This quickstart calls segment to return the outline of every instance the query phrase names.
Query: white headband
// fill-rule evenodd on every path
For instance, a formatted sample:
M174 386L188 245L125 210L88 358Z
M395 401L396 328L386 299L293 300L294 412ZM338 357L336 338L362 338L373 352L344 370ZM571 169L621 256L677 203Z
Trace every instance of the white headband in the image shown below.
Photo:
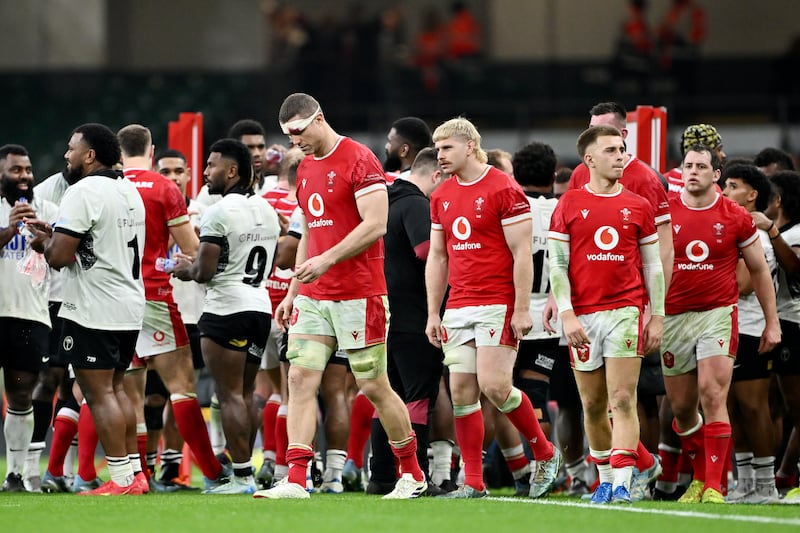
M287 135L294 134L298 134L307 128L321 111L321 107L318 105L317 109L308 117L303 119L298 119L284 123L280 123L280 126L283 133ZM291 133L293 132L299 132L297 133Z

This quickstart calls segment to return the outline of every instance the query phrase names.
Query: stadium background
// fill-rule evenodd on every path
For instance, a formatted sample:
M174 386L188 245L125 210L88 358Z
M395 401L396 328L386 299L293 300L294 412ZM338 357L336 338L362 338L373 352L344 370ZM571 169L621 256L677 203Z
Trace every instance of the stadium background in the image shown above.
M291 4L317 29L313 43L293 62L274 54L275 31L266 13L276 4L269 0L0 0L0 95L4 103L0 128L0 142L24 143L31 151L38 180L60 169L68 132L79 123L96 120L115 128L134 121L152 127L158 147L166 146L166 124L183 111L201 111L205 121L204 147L225 134L229 125L239 118L252 117L265 123L270 140L284 142L275 120L280 102L289 91L304 90L318 97L336 130L363 139L382 157L385 133L394 118L413 113L433 124L460 113L474 120L485 137L484 145L513 151L532 138L551 143L565 164L574 160L574 139L587 121L587 109L600 100L618 100L631 109L640 103L668 107L669 152L674 158L676 139L686 123L712 122L721 130L728 155L751 155L764 146L778 146L796 154L800 148L800 89L795 0L697 0L705 11L707 34L698 59L675 76L658 72L637 78L621 74L612 59L627 7L626 0L493 0L465 2L480 19L484 35L482 56L447 73L450 83L435 94L424 92L417 69L405 66L390 68L363 38L345 59L338 47L328 44L356 36L391 5L403 7L408 45L413 45L424 9L435 4L447 18L450 2L429 0L341 2L294 0ZM648 1L648 21L655 28L672 0Z

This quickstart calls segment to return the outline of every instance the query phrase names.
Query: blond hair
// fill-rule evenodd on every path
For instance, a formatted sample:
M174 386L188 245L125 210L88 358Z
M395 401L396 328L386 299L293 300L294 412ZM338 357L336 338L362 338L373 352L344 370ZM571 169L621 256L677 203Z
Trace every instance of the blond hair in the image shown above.
M486 152L480 147L481 137L474 125L469 120L459 117L447 121L437 127L433 134L433 141L437 142L444 139L456 137L468 141L474 142L474 151L477 161L481 163L486 163L488 159Z

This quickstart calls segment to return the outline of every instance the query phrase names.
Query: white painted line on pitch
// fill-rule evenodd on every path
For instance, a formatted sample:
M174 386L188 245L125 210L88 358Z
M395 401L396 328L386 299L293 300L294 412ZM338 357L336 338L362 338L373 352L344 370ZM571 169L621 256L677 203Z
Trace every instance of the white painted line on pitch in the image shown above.
M781 525L800 526L800 519L767 517L763 516L716 514L703 512L656 509L617 505L601 505L586 503L559 501L550 499L536 500L522 498L502 497L490 497L486 499L497 501L558 506L583 508L595 510L626 512L706 519L734 521Z

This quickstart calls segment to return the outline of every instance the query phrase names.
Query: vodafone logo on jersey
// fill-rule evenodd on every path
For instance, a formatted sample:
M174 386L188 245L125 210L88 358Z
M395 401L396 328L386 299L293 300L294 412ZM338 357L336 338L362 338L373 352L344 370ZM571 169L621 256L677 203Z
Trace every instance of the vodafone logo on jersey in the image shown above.
M709 247L703 240L692 240L686 245L685 252L686 257L691 262L677 263L676 266L678 270L692 271L697 270L714 270L714 264L704 263L709 257Z
M696 263L702 262L708 258L709 254L709 249L707 244L700 240L692 240L686 247L686 255L688 259Z
M587 253L586 257L588 261L615 262L624 262L625 258L624 254L605 253L617 247L620 239L619 234L615 228L611 226L601 226L594 232L594 244L603 252L597 253Z
M455 219L452 225L452 231L454 236L460 240L466 240L470 237L471 233L471 225L466 217L461 216Z
M619 242L619 235L615 228L608 226L601 226L596 231L594 235L594 242L598 248L604 251L608 251L614 249Z
M325 209L323 197L318 193L312 193L308 200L307 206L308 212L314 217L321 217L324 213ZM308 223L308 227L311 228L326 227L333 226L333 219L318 218Z
M308 204L308 210L313 216L317 217L321 216L324 212L324 202L322 196L318 193L314 193L309 197Z
M471 224L467 218L463 216L460 216L455 219L452 224L451 229L454 237L460 241L462 241L452 245L452 249L456 251L471 250L481 249L481 244L478 242L468 242L472 232Z

